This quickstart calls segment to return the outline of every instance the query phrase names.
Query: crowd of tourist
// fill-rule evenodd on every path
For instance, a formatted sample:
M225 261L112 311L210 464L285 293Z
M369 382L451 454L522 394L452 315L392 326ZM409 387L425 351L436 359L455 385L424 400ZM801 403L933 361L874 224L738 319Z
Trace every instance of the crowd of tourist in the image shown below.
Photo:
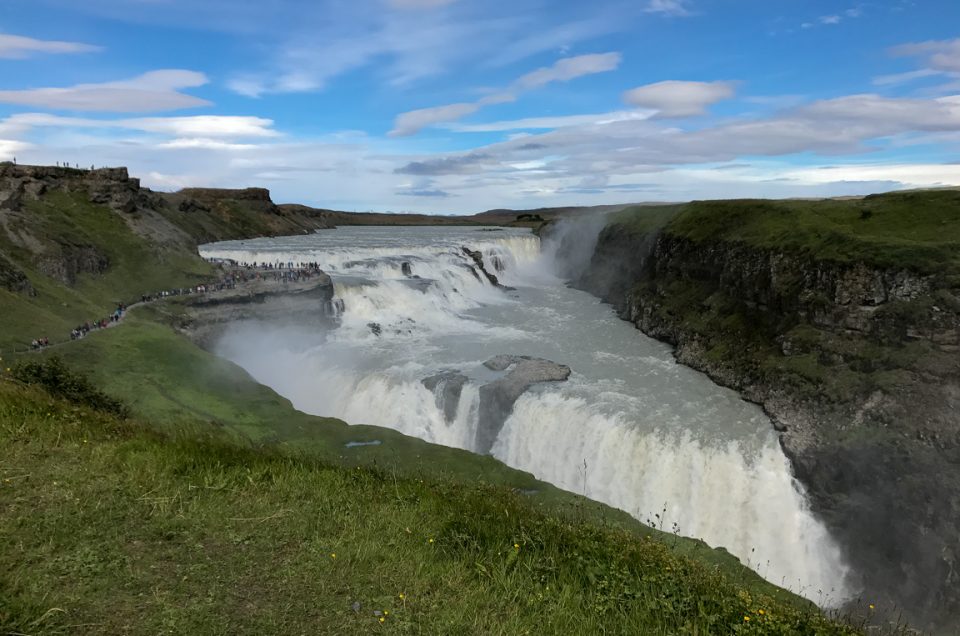
M142 295L137 304L152 302L172 297L213 292L234 289L239 285L261 281L288 283L311 279L322 272L316 263L303 264L295 267L293 263L285 264L241 264L231 261L224 261L224 265L231 267L220 279L215 282L186 287L179 287ZM109 328L121 321L129 306L123 303L118 303L116 309L107 317L87 321L71 330L70 341L81 339L93 331ZM31 343L31 350L41 350L51 345L48 337L35 338Z
M93 330L105 329L121 320L127 308L125 304L119 303L116 309L107 317L92 321L87 321L72 330L70 336L70 340L76 340L85 336Z

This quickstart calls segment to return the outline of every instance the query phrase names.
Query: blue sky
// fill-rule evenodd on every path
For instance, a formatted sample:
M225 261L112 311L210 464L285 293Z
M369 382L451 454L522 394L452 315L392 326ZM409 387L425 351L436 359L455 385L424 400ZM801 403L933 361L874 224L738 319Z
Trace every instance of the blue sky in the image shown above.
M268 0L256 3L211 0L7 0L0 7L0 160L16 157L19 162L126 166L148 186L166 191L192 185L269 187L275 199L342 209L466 213L496 207L522 207L746 196L828 196L960 183L960 3L955 0L889 0L859 3L818 0Z

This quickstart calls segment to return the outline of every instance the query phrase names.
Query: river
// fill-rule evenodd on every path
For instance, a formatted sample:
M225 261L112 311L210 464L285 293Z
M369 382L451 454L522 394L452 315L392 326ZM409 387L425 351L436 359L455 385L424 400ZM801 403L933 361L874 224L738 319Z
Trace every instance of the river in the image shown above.
M293 325L239 325L218 343L217 351L308 413L340 418L350 423L384 426L440 444L477 451L481 386L503 375L482 364L497 354L535 356L570 366L569 380L535 385L517 399L489 450L497 459L558 486L621 509L643 521L726 548L765 578L826 606L835 606L852 596L842 555L824 526L810 512L801 486L794 479L771 424L762 411L700 373L676 363L669 347L644 335L591 295L571 288L556 274L565 269L534 234L521 229L426 227L349 227L301 236L224 242L201 247L202 256L246 263L316 263L334 279L338 327L319 333ZM468 379L458 397L445 391L443 380L431 390L422 381L443 371L460 373ZM482 252L485 268L513 290L496 287L477 271L463 247Z

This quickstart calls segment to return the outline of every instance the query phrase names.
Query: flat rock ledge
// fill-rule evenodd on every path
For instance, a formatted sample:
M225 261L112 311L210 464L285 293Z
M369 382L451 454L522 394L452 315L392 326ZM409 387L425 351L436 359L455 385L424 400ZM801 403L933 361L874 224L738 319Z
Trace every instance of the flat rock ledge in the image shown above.
M485 362L484 366L494 371L510 371L505 376L482 386L479 390L480 399L478 425L476 433L475 448L478 453L489 453L506 420L509 416L517 399L532 386L537 383L566 381L571 373L570 367L545 359L526 356L506 355L498 355Z

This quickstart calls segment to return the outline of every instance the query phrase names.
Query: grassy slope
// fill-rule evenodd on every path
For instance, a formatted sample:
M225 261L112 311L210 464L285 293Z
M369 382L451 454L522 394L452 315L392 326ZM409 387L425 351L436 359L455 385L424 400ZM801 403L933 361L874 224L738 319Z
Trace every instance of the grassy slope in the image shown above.
M102 206L90 204L82 195L51 192L38 201L29 202L27 208L29 226L24 229L45 244L93 245L109 258L110 266L103 275L81 274L75 287L68 287L37 271L32 255L11 243L4 233L0 232L0 248L8 254L27 275L37 292L35 297L0 289L0 304L3 308L4 329L0 330L0 350L8 351L25 346L33 337L44 336L60 341L78 324L106 316L120 301L129 302L146 293L192 284L210 278L213 269L194 254L169 246L160 252L146 240L134 234L119 215Z
M0 439L5 450L0 469L0 631L31 633L367 633L380 628L392 633L514 634L535 633L848 633L810 610L752 593L710 568L672 553L668 545L608 527L543 514L506 489L400 475L388 470L357 470L214 442L160 439L135 422L117 422L104 414L54 400L40 391L0 379Z
M860 261L882 267L905 267L925 273L944 273L960 277L960 192L951 190L892 193L853 200L793 200L779 201L757 200L707 201L673 206L637 206L614 215L611 220L632 232L643 233L659 229L697 241L722 240L747 243L758 247L801 252L817 259L844 262Z

